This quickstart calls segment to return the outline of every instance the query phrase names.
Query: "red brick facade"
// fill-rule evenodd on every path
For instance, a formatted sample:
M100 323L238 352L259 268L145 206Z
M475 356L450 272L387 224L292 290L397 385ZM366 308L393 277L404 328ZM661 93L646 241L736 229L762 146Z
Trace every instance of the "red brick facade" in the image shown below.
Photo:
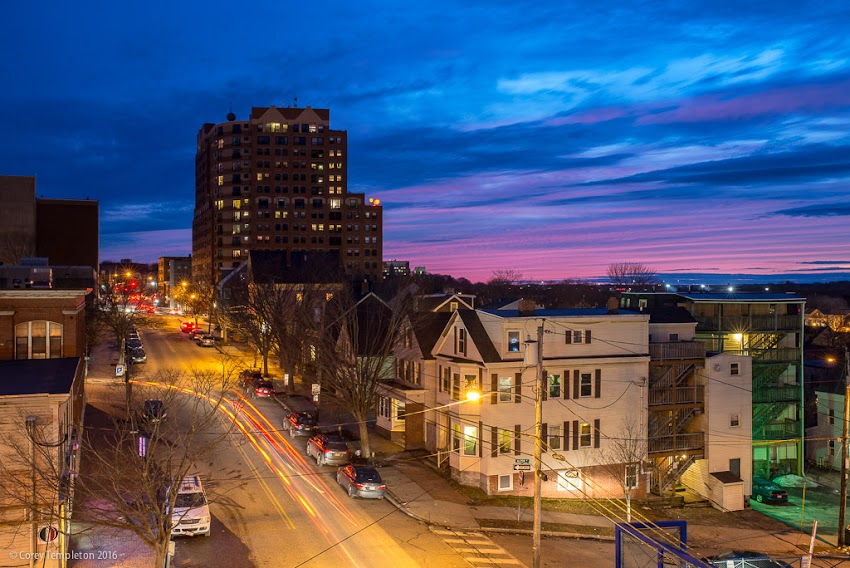
M84 356L85 346L85 290L30 290L0 290L0 360L12 360L16 358L15 347L15 329L18 324L33 321L47 321L63 325L62 340L62 357L77 357Z

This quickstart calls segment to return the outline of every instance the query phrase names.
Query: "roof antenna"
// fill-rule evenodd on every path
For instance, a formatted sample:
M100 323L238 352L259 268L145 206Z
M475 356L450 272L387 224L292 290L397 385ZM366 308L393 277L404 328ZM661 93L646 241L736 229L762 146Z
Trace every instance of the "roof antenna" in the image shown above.
M297 108L298 108L298 96L294 97L294 107Z

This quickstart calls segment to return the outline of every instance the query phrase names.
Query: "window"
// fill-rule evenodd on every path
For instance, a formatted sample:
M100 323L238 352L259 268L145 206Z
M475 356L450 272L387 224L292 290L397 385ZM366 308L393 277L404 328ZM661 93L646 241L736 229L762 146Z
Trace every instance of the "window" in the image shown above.
M730 420L730 427L738 427L739 425L739 415L737 414L732 414Z
M465 354L466 350L466 330L463 328L458 328L457 339L457 345L456 352Z
M459 424L454 424L452 432L453 432L452 441L452 450L456 452L460 451L461 432L461 428Z
M592 397L592 379L591 374L587 373L582 373L580 379L580 397Z
M513 475L498 475L498 491L509 491L513 489L512 485Z
M573 335L572 342L575 343L581 343L582 341L582 331L578 330L574 330L576 331L573 331Z
M43 320L24 322L15 326L15 359L39 359L62 358L63 325L58 323Z
M669 334L669 341L672 342L677 342L679 341L679 337L678 333L673 333Z
M730 374L733 375L739 375L739 364L737 363L732 363L731 365Z
M473 456L477 455L477 427L467 425L463 427L464 438L463 451L463 455L468 456Z
M452 376L452 400L461 400L461 394L460 377L459 373L454 373Z
M549 397L554 398L559 398L561 395L561 380L560 375L556 374L551 374L548 378L548 385Z
M464 375L464 399L468 393L473 392L480 392L480 387L478 383L478 375Z
M583 423L579 425L579 448L588 448L592 446L592 434L591 425L588 423Z
M625 487L628 489L633 489L637 487L638 483L638 464L625 464L625 475L624 479L625 483Z
M391 418L391 399L387 397L381 397L379 403L379 415L384 418L389 419Z
M520 331L508 331L508 352L520 352Z
M547 444L550 449L556 450L560 449L562 436L561 435L561 426L554 426L550 425L547 429Z
M513 381L511 377L500 377L498 385L499 393L499 402L511 402L513 394L512 392L513 388Z
M835 440L830 439L832 440L828 440L828 455L832 458L835 454L835 447L836 443Z
M834 409L829 409L828 414L828 422L830 425L834 425L835 421L835 413Z
M448 368L443 369L441 384L441 392L448 392L450 387L450 369Z
M499 454L507 454L511 452L511 448L513 439L513 433L511 430L499 429L498 434Z
M400 420L405 420L406 412L406 403L403 401L397 401L396 406L396 419L402 421Z
M558 491L582 491L582 481L579 470L575 469L571 469L569 470L565 470L558 472L557 487Z

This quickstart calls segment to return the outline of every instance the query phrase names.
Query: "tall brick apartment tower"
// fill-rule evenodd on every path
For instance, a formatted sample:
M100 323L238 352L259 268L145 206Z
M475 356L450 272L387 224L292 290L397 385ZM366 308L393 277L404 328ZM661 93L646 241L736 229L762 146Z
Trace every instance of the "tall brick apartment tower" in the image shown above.
M222 272L238 266L247 259L248 250L285 251L291 264L294 255L320 251L338 256L341 267L354 279L379 280L382 276L382 206L367 201L363 193L349 193L347 187L347 132L330 128L329 109L254 107L248 119L239 120L230 112L225 123L202 125L197 137L195 211L193 225L192 276L218 282Z

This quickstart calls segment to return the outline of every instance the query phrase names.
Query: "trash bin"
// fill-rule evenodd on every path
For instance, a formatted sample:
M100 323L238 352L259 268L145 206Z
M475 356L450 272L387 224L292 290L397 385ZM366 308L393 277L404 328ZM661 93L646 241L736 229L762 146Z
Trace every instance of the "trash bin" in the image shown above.
M844 535L844 540L845 546L850 546L850 525L846 525L848 526L845 526Z

